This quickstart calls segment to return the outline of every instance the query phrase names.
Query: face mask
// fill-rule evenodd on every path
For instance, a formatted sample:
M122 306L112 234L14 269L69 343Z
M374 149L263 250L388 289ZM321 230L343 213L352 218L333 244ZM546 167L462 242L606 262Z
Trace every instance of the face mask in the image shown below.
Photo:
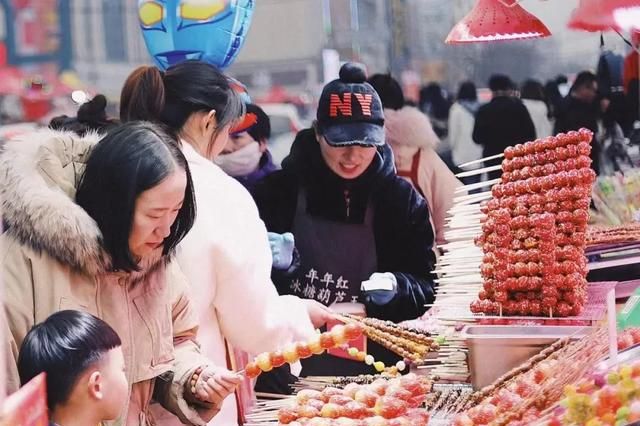
M260 151L260 145L257 143L250 143L250 144L236 151L229 154L216 156L213 161L227 174L233 177L245 176L257 170L262 154Z

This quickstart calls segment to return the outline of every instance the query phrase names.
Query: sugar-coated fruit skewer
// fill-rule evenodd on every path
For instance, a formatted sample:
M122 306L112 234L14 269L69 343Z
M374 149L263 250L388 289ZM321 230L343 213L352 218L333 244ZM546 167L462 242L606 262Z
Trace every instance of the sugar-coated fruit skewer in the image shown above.
M292 364L302 359L308 358L314 355L322 354L325 350L341 346L360 337L363 332L363 328L359 323L352 322L345 325L338 325L328 332L322 333L311 341L294 343L290 344L281 351L267 352L258 355L253 362L248 363L245 368L245 373L247 377L254 378L258 376L263 372L268 372L285 364L285 363Z

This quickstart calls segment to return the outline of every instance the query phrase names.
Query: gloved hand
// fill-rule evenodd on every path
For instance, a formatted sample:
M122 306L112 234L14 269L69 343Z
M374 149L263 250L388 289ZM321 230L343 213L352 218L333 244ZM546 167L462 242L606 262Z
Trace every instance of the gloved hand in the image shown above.
M372 303L379 306L385 305L391 301L397 292L397 280L394 274L390 273L373 273L369 279L369 280L362 282L361 286L361 290L365 297L368 303Z
M269 232L268 235L269 242L272 254L273 264L273 268L281 270L286 270L290 268L293 261L293 253L295 246L294 234L288 233L281 234Z

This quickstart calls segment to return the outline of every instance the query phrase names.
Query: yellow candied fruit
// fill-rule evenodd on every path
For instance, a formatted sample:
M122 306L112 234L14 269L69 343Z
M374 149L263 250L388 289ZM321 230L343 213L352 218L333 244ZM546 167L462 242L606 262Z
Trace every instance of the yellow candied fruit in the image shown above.
M373 363L375 370L380 373L384 371L385 369L386 368L384 363L380 361Z
M633 368L629 365L625 365L621 367L619 371L620 376L624 379L628 379L632 377Z
M576 387L573 385L568 385L564 387L564 394L568 396L573 395L575 395L577 391Z

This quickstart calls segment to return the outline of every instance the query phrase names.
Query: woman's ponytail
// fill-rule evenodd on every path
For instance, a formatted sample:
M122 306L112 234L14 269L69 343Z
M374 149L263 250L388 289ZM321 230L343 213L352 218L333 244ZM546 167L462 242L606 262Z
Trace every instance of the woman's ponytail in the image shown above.
M156 122L160 122L165 106L165 90L163 73L157 68L153 66L141 66L134 71L127 79L122 89L120 101L120 118L122 122L141 120Z

